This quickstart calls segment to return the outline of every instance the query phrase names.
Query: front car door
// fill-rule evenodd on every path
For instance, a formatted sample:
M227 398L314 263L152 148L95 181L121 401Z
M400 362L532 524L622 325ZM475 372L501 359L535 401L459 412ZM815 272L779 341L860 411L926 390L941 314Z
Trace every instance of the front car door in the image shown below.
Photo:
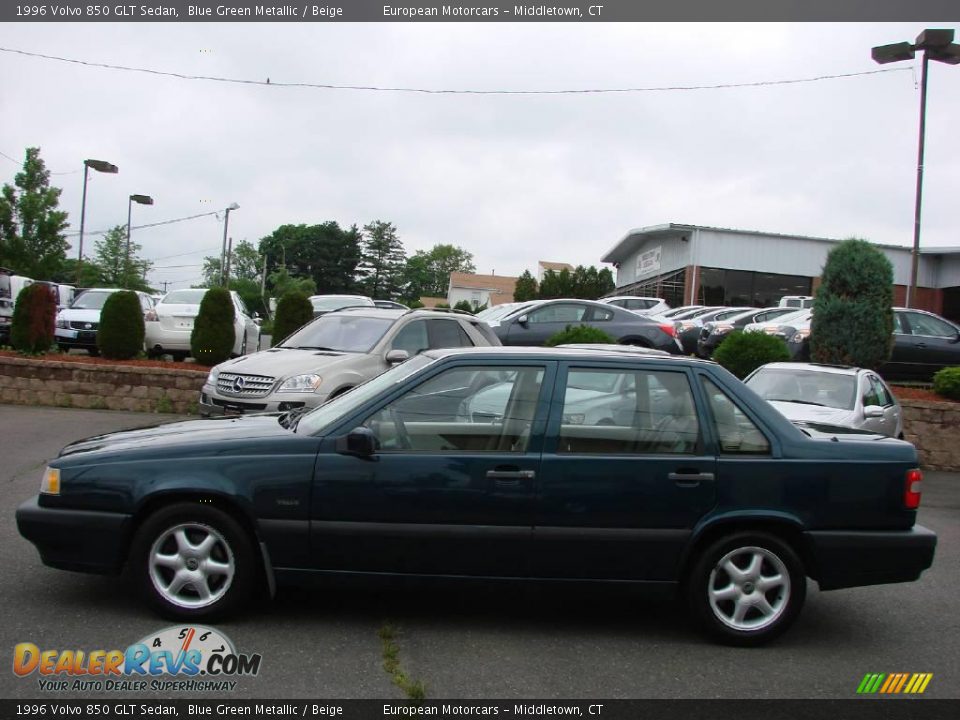
M604 363L572 362L561 365L550 415L538 485L532 573L536 577L668 580L676 570L684 546L698 520L715 505L716 456L705 443L689 373L684 369ZM586 391L610 393L608 398L583 399ZM601 405L605 412L594 412Z
M369 410L364 417L350 419L334 434L345 434L356 424L372 431L380 448L371 459L333 453L334 439L329 437L316 465L311 506L311 550L314 569L323 570L439 575L522 576L526 573L532 527L532 491L539 470L543 430L556 363L549 362L486 362L480 367L466 359L437 371Z
M960 364L960 344L957 328L947 321L929 313L907 311L904 314L910 327L912 344L912 358L918 372L925 379L931 378L934 373L946 366Z

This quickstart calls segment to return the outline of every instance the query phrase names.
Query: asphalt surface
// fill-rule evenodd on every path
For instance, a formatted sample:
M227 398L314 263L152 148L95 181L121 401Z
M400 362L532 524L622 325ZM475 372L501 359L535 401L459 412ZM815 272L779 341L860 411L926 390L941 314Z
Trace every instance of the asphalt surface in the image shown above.
M396 627L401 663L409 677L425 682L428 698L850 698L867 672L933 672L925 698L960 698L960 474L926 473L920 523L937 531L940 540L934 566L916 583L862 588L822 593L811 583L805 608L796 626L775 644L759 649L734 649L709 644L698 635L674 600L626 588L547 587L405 583L340 583L312 589L282 588L274 601L235 620L215 626L231 638L239 651L264 655L259 677L240 679L232 698L401 698L402 694L382 669L380 630L385 621ZM0 406L0 552L4 579L0 586L0 649L10 660L16 643L32 642L43 648L118 649L171 624L151 614L122 580L62 572L42 566L35 548L17 534L14 519L16 505L36 493L44 464L67 442L94 434L180 418L108 411ZM21 678L0 670L0 698L57 697L39 692L36 676Z

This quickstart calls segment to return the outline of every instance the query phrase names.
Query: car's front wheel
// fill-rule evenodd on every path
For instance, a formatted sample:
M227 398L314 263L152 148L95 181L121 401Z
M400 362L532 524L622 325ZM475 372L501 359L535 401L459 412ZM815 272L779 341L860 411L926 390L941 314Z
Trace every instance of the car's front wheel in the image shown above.
M179 503L162 508L147 518L135 537L131 555L132 568L135 580L147 600L160 614L171 618L187 620L208 620L226 615L238 609L251 594L257 574L256 555L249 535L231 515L217 508L198 503Z
M694 563L686 582L687 599L693 614L705 631L715 639L726 644L752 646L766 643L782 633L795 621L805 600L806 578L801 561L790 545L774 535L761 532L740 532L719 539L707 547Z

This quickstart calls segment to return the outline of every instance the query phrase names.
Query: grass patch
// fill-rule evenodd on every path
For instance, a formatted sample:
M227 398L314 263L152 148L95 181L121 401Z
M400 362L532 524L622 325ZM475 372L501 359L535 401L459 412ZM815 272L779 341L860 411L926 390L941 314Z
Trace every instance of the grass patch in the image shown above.
M174 410L172 402L168 396L163 395L155 402L155 412L160 413L172 413Z
M386 620L377 632L382 644L383 669L391 676L392 682L405 694L408 699L416 701L422 701L426 699L426 687L422 681L410 679L400 664L400 649L396 642L397 634L397 629Z

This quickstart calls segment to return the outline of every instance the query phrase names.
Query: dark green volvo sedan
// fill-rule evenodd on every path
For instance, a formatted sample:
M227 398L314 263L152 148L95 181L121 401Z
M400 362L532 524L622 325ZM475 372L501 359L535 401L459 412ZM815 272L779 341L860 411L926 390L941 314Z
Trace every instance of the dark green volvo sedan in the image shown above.
M465 576L496 579L619 581L673 586L680 590L703 629L721 641L746 645L768 641L794 622L804 601L808 576L823 590L915 580L932 562L937 536L915 524L921 480L915 447L905 442L841 428L795 426L721 367L689 358L614 352L529 348L428 351L308 413L272 414L183 422L95 437L69 445L45 472L40 494L18 508L18 527L50 567L89 572L131 574L151 604L164 615L197 621L221 616L280 581L343 573L389 576Z

